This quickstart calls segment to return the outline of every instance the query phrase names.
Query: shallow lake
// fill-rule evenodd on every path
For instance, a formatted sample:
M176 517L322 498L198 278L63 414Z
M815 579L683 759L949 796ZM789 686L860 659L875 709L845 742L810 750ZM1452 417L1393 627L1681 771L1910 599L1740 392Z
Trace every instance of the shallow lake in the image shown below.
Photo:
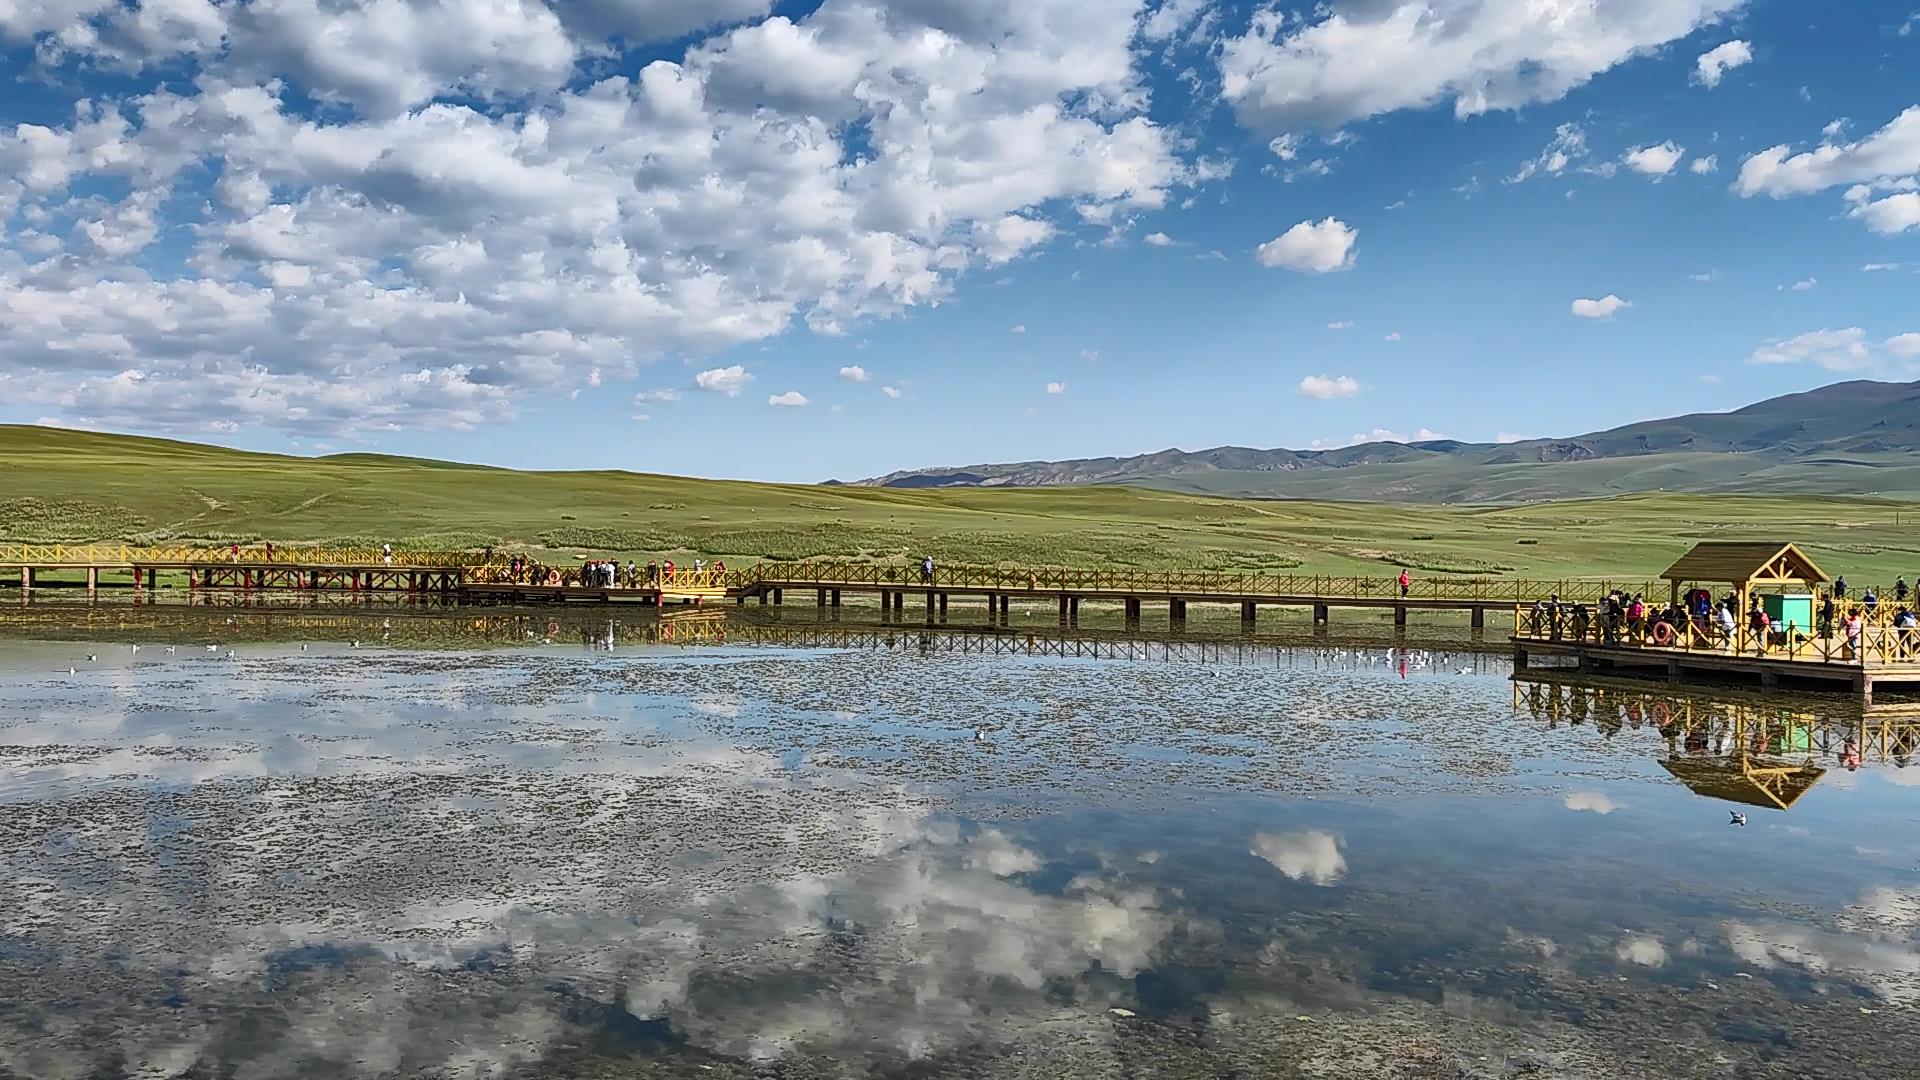
M1350 636L948 630L814 621L810 614L682 619L67 609L55 604L0 616L0 1076L1720 1077L1920 1075L1920 719L1821 699L1662 694L1618 684L1516 681L1499 653L1450 650L1436 631L1395 643Z

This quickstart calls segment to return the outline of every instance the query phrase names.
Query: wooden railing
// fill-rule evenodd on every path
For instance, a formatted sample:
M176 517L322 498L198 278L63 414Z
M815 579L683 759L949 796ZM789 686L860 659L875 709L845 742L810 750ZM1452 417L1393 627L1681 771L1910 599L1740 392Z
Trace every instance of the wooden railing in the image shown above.
M246 566L292 565L321 567L462 569L483 562L481 556L468 552L395 549L390 556L378 548L327 547L275 547L270 551L263 546L215 547L202 545L0 544L0 566L29 566L35 568L190 565L195 566L241 565Z
M937 566L928 578L919 567L850 562L805 561L789 563L762 563L729 579L732 586L900 588L904 590L981 589L1045 592L1093 592L1134 596L1167 596L1201 600L1209 596L1341 600L1394 600L1402 597L1397 577L1342 577L1321 575L1135 570L1092 570L1052 567ZM1604 582L1434 577L1413 577L1404 598L1411 600L1504 603L1530 602L1558 595L1565 602L1593 602L1620 585ZM1654 587L1641 581L1630 588L1646 593Z
M1920 662L1920 626L1895 626L1896 612L1885 604L1870 613L1863 609L1835 618L1830 626L1801 627L1792 624L1760 634L1747 620L1737 620L1730 632L1714 621L1691 619L1677 625L1649 617L1639 620L1605 619L1597 613L1523 605L1514 606L1515 638L1678 653L1701 653L1854 665Z

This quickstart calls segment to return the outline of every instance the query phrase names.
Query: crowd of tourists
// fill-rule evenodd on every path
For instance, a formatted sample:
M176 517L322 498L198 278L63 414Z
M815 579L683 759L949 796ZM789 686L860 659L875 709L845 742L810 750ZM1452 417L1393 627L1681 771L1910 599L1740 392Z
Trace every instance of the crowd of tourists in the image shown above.
M1751 597L1747 611L1741 613L1738 595L1731 593L1716 600L1707 588L1691 588L1676 604L1650 605L1642 595L1614 589L1591 606L1583 602L1565 603L1556 595L1535 603L1528 632L1535 636L1582 639L1594 637L1604 644L1708 645L1732 650L1742 640L1741 627L1746 626L1745 643L1762 653L1771 645L1799 645L1815 640L1842 640L1850 654L1859 650L1866 625L1882 614L1882 599L1871 587L1856 599L1849 599L1845 578L1836 579L1814 609L1814 626L1799 625L1792 619L1776 620L1757 595ZM1896 641L1902 655L1920 654L1920 616L1908 604L1911 588L1902 576L1893 586L1893 613L1887 623L1901 632Z
M585 559L577 567L545 564L525 556L515 555L507 561L502 582L514 584L597 588L651 589L674 585L693 586L718 582L725 571L725 564L717 560L710 563L696 558L690 567L678 567L670 560L650 561L643 566L629 559L625 564L613 559Z

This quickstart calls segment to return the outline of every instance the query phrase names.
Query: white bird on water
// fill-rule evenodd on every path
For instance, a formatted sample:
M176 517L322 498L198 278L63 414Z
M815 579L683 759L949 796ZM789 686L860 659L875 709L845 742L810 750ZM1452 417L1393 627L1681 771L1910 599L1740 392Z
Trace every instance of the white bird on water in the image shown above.
M1730 825L1739 826L1745 826L1747 823L1747 817L1744 813L1736 811L1730 811L1731 816Z
M212 644L205 646L206 652L218 652L219 648L218 644Z
M979 729L974 729L973 734L973 738L975 742L983 742L987 741L984 732Z
M77 674L76 669L70 665L68 671L68 675L73 675Z
M95 654L88 654L86 658L88 662L97 662L99 657Z
M172 654L176 653L177 647L172 645L167 645L164 650L166 654Z

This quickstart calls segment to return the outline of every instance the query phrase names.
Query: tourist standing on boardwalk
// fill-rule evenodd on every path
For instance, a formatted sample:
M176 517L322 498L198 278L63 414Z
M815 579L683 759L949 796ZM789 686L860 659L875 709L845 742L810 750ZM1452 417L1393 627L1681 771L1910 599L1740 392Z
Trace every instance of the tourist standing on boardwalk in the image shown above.
M1895 597L1897 602L1904 603L1906 600L1909 592L1909 588L1903 576L1897 578L1895 586Z
M922 581L926 584L931 584L933 579L934 567L934 562L931 555L923 556L921 567Z
M1405 598L1409 595L1410 577L1407 569L1403 568L1399 575L1398 580L1399 590L1401 598Z
M1835 579L1833 586L1833 596L1837 599L1842 599L1846 598L1847 586L1843 575Z
M392 566L392 560L393 550L391 544L383 544L383 561L386 566Z

